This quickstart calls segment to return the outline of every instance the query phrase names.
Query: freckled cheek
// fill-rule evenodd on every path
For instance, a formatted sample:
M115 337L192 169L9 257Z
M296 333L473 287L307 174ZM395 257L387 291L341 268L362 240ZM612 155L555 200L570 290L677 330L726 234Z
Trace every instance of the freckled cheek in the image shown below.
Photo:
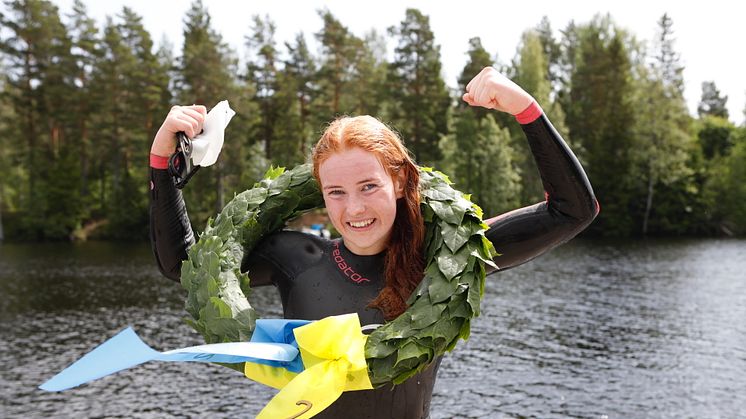
M341 211L341 207L339 203L330 200L326 202L326 207L329 218L338 231L341 227L340 223Z

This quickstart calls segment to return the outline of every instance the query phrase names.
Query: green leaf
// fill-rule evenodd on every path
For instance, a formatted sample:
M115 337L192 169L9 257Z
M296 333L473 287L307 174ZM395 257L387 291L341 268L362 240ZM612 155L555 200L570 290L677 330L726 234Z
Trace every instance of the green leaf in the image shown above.
M431 264L426 273L428 278L432 278L431 282L427 289L430 300L434 303L440 303L450 298L456 290L459 284L454 280L448 280L441 272L437 264Z
M258 187L260 188L254 188L244 192L238 195L237 198L245 202L247 206L256 206L264 202L268 194L268 190L265 188ZM240 207L236 206L237 211Z
M461 222L466 211L462 204L461 206L458 200L452 203L437 201L430 201L429 205L437 216L447 222L454 225L459 225Z
M470 329L471 319L467 318L465 318L459 335L461 339L465 341L469 339L470 335Z
M384 358L388 357L396 352L398 348L397 342L393 340L387 340L389 341L382 340L375 335L371 334L368 338L365 348L366 358ZM391 363L392 367L396 358L391 356Z
M459 284L459 285L453 296L449 302L447 308L452 319L458 317L464 318L469 318L474 315L470 307L466 302L467 295L469 286L465 284Z
M458 251L469 239L475 233L480 230L479 225L466 220L464 222L457 226L449 224L444 224L442 227L442 234L445 243L452 252Z
M293 188L298 186L312 178L312 164L304 164L296 167L291 171L292 179L289 185L289 187Z
M435 187L427 188L422 191L422 195L431 199L439 201L452 201L458 199L459 192L451 188L446 185L441 183L436 185Z
M429 349L425 348L411 340L398 350L396 363L395 365L412 359L417 360L419 357L428 355Z
M466 266L469 257L471 253L471 249L467 246L454 254L450 254L450 252L442 252L436 258L437 263L440 270L447 279L450 280L463 271Z
M285 168L283 167L278 167L270 166L270 168L265 172L264 177L266 179L272 180L278 177L285 172Z
M445 309L447 305L443 303L438 304L426 304L418 305L416 310L413 310L411 314L412 318L412 322L411 327L417 330L421 329L434 323L438 320Z
M481 297L480 286L476 285L470 285L467 296L467 301L475 317L480 315L480 307Z
M273 181L269 186L268 196L271 197L275 195L279 194L287 190L289 186L292 179L292 176L290 172L286 172L279 176L275 179Z

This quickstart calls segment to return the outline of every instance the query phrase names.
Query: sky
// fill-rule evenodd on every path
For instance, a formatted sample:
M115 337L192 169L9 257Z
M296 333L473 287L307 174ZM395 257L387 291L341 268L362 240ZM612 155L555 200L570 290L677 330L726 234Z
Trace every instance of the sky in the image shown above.
M252 14L269 15L277 27L276 38L279 47L303 31L312 48L319 46L312 37L323 25L316 11L325 7L356 35L361 36L374 28L383 35L388 27L397 26L404 18L406 8L417 8L429 17L436 41L441 47L441 58L446 84L456 87L456 80L467 60L468 39L479 36L485 49L502 63L509 63L515 56L522 32L538 24L543 16L547 16L556 35L572 20L578 23L587 23L597 14L610 14L616 24L650 45L656 34L657 22L665 12L672 18L676 50L680 53L684 67L685 95L690 112L695 116L703 81L714 81L722 94L727 96L731 122L743 124L746 98L746 54L743 46L746 39L746 25L737 2L721 0L701 2L641 0L614 1L536 0L521 2L460 0L456 1L415 0L399 1L308 0L304 1L274 0L269 1L203 0L212 18L213 26L242 58L245 54L244 39L250 32ZM107 16L116 16L126 5L142 16L144 25L158 45L166 38L174 47L177 56L183 43L182 31L185 14L192 0L111 0L101 1L85 0L90 15L103 26ZM70 13L73 0L54 0L63 15ZM393 45L389 45L389 54L393 55Z

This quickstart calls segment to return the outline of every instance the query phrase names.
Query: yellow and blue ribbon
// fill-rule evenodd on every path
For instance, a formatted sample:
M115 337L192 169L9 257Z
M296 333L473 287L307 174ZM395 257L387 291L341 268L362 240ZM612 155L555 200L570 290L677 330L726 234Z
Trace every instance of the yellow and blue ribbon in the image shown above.
M368 376L366 359L363 353L367 336L362 333L357 313L338 316L333 316L293 329L305 369L301 373L289 378L280 388L283 388L258 415L256 419L287 418L306 418L314 416L330 405L345 391L364 390L373 388ZM246 374L249 378L256 379L253 365L246 363Z
M270 319L258 320L250 342L240 342L203 345L162 352L155 350L143 342L131 328L125 329L40 386L45 391L62 391L149 361L245 363L245 375L254 380L281 390L260 413L258 418L307 418L316 415L332 403L345 391L373 389L368 374L364 351L366 337L362 332L357 314L339 315L312 322L302 320Z

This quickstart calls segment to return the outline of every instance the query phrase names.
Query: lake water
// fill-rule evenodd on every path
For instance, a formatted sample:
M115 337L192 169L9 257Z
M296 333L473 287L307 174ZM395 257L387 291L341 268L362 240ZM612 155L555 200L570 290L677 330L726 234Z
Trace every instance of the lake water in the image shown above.
M431 418L565 418L732 418L746 415L746 240L657 240L626 242L576 240L522 267L488 276L482 315L472 323L471 340L462 343L442 361L431 408ZM35 387L129 324L152 346L163 351L202 343L201 338L183 323L183 292L179 285L159 276L147 245L118 245L110 243L0 245L0 417L253 417L274 394L274 390L251 382L231 370L207 364L150 363L62 393L46 393ZM252 299L263 317L281 317L279 299L272 288L258 289Z

